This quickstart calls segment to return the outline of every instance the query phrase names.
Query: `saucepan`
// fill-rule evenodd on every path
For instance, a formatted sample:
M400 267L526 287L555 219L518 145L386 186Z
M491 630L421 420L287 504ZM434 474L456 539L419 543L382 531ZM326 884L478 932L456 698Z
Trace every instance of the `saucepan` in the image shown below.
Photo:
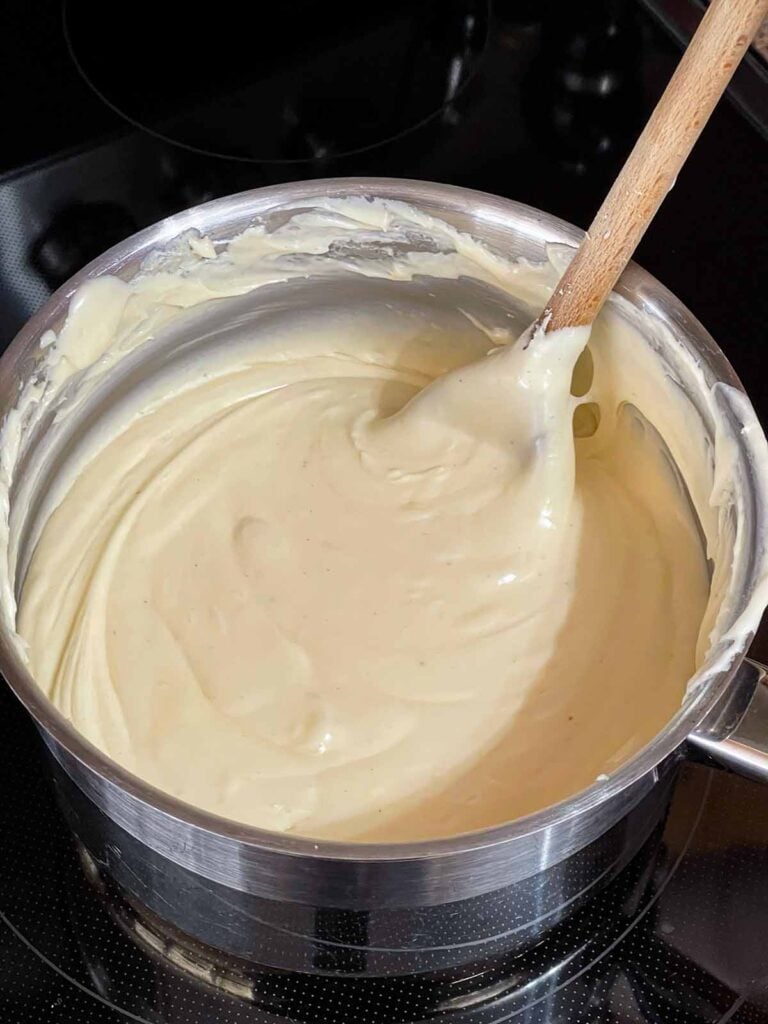
M757 779L768 779L768 698L762 669L745 658L752 636L744 618L765 589L768 475L764 438L737 378L718 346L691 313L657 281L633 264L619 282L620 314L635 319L695 409L705 409L702 392L723 381L718 444L728 435L740 497L730 510L734 557L721 570L728 620L679 711L656 737L613 774L559 804L485 831L428 841L379 845L320 841L266 831L218 818L151 787L95 749L56 709L32 679L7 624L0 627L0 670L36 723L44 742L62 806L93 876L109 882L136 910L174 933L239 960L277 968L319 973L393 975L455 968L530 944L610 881L655 834L664 815L680 764L688 757L706 757ZM329 196L362 196L404 201L455 226L510 258L544 263L552 246L577 246L583 233L563 221L521 204L456 187L392 179L334 179L269 187L214 201L164 220L107 251L60 289L23 329L0 361L0 411L5 417L32 373L46 333L61 326L74 291L85 281L108 273L129 279L148 255L171 245L192 228L219 243L290 206ZM0 586L19 593L23 579L11 577L8 565L0 567ZM687 374L675 353L694 353L699 372ZM11 511L26 460L19 459L10 488ZM440 300L460 304L465 283L458 282ZM318 282L290 282L295 294L311 295ZM714 436L715 426L702 410L702 430ZM537 310L518 310L521 327ZM333 288L344 289L344 276L334 278Z

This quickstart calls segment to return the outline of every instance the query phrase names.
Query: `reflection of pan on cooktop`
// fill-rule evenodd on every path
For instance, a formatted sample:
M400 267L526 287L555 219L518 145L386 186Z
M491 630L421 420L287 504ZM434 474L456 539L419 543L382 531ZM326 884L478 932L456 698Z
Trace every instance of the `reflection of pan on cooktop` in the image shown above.
M80 0L64 0L64 30L73 60L86 80L108 105L136 126L186 148L214 156L258 162L320 160L364 150L412 130L442 111L446 112L475 72L485 45L488 22L488 0L391 0L386 4L347 5L330 0L287 0L269 7L268 19L261 4L216 3L215 16L165 12L155 1L135 0L128 18L116 18L113 6Z

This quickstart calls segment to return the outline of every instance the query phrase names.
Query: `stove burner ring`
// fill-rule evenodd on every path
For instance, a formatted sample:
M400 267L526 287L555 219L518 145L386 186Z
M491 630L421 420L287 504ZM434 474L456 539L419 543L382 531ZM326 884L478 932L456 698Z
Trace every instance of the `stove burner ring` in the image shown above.
M459 118L456 102L477 71L488 43L489 0L393 0L389 5L357 8L305 0L275 8L266 34L258 10L218 4L216 19L155 19L155 4L140 0L116 33L108 8L78 0L62 0L63 33L70 56L81 77L103 102L125 121L165 142L205 156L248 163L325 164L328 160L360 154L410 133L440 116L448 128Z

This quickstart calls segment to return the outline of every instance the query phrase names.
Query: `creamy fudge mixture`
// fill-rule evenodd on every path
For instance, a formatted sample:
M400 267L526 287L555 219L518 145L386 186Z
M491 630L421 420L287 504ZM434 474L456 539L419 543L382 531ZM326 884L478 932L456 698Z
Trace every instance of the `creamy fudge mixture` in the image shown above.
M414 285L472 279L496 295L521 297L536 313L558 276L553 268L510 264L452 229L395 202L328 201L218 246L192 232L127 283L107 277L86 284L74 298L63 330L47 339L46 369L4 433L21 444L26 421L54 408L45 442L59 453L29 539L20 592L16 624L36 681L82 733L116 761L164 791L229 819L319 838L392 841L448 835L493 825L556 802L614 771L671 718L706 651L717 617L705 539L718 533L711 453L700 426L654 351L613 304L594 328L518 338L519 326L458 309L451 327L383 301L375 310L330 308L275 319L249 333L249 317L148 377L128 372L135 361L175 330L180 338L234 309L254 308L273 289L320 277L332 288L346 275ZM365 260L354 249L376 233L400 242ZM27 472L29 495L46 473L45 445ZM96 401L121 372L128 377L118 400Z

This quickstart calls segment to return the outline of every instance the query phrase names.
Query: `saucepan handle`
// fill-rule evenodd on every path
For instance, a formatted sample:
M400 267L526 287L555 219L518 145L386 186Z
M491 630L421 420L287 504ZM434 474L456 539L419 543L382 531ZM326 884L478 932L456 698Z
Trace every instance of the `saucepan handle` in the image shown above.
M689 745L718 763L744 776L768 783L768 667L746 658L738 671L732 694L726 706L709 718L689 736Z

